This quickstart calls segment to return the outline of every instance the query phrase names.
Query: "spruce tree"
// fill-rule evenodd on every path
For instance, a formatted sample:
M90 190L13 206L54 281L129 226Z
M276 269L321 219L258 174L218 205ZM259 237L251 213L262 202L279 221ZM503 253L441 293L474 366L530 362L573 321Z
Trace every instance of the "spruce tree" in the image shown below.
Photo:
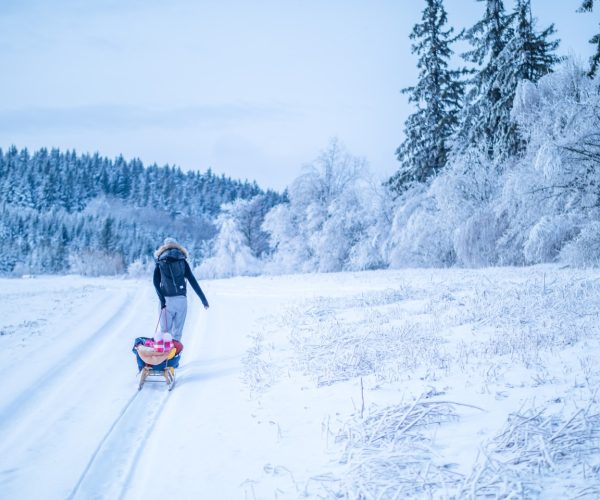
M554 65L559 59L554 53L559 44L559 40L548 40L556 32L553 25L538 33L534 30L535 22L532 16L530 0L516 0L514 12L506 14L502 0L478 0L487 2L484 18L467 32L466 39L473 45L473 49L462 55L467 61L478 64L481 68L470 82L470 86L457 137L457 150L463 150L470 147L481 147L491 158L502 159L515 154L523 147L523 141L511 116L511 112L515 94L519 82L526 79L535 82L551 71Z
M487 152L490 157L494 155L495 138L499 130L505 128L512 128L504 120L507 115L506 111L498 108L498 104L505 104L497 80L499 57L512 36L511 22L513 16L506 14L502 0L476 0L486 2L485 16L465 33L465 39L474 47L462 56L467 62L477 64L479 68L469 82L469 89L467 93L459 127L457 135L457 149L460 151L476 145L481 145Z
M464 84L460 80L460 71L448 69L448 61L452 53L450 46L458 37L451 37L454 28L444 29L447 22L447 17L442 0L426 0L426 6L423 11L422 22L415 25L409 37L414 41L411 52L418 55L419 78L415 86L402 89L403 93L409 94L409 101L415 105L416 111L409 116L405 124L405 139L396 151L397 158L401 165L400 169L389 179L388 186L399 194L409 182L422 182L443 168L447 160L450 147L449 140L458 122L458 112L460 108Z
M517 0L515 7L515 25L514 35L504 52L503 62L509 61L514 64L513 72L521 80L525 79L535 83L542 77L551 72L555 64L559 62L560 58L554 54L561 40L549 40L556 32L554 25L552 24L540 33L535 33L535 19L532 15L531 8L531 0Z
M554 24L539 33L535 33L535 20L532 16L530 0L516 0L513 22L512 36L498 57L498 63L496 79L496 85L499 90L499 99L490 111L495 118L502 126L498 127L495 139L496 154L501 157L515 154L523 148L524 144L517 128L510 115L517 87L520 81L527 80L535 83L542 77L552 71L554 65L560 60L554 53L559 44L559 40L548 40L555 32Z
M589 42L595 46L595 54L591 57L590 64L590 69L588 73L590 77L594 76L597 70L600 63L600 32L591 38ZM594 0L583 0L583 2L579 10L579 11L584 12L591 12L593 9Z

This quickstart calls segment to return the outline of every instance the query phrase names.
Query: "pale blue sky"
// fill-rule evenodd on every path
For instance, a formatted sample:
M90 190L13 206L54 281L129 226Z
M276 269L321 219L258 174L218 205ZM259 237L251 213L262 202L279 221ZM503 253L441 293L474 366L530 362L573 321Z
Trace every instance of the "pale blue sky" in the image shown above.
M57 147L110 156L140 157L145 163L176 164L185 169L213 170L237 178L257 180L261 186L282 189L298 174L302 165L313 159L332 137L337 136L354 154L366 157L373 171L383 179L397 168L394 151L402 139L403 122L411 110L399 89L413 84L416 77L415 59L410 53L409 33L424 8L423 0L256 0L252 1L132 0L0 0L0 147ZM586 61L593 51L588 39L598 30L598 14L576 14L580 0L532 0L540 28L554 22L562 40L560 54L576 54ZM469 26L480 17L484 4L470 0L446 0L450 24L458 29Z

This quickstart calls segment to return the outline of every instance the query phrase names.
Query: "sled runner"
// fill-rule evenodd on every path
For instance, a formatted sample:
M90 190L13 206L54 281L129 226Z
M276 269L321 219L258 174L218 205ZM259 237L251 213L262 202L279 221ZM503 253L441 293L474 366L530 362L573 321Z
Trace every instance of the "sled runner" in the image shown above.
M164 378L168 387L168 390L171 391L175 384L175 367L168 367L163 370L157 370L151 366L145 366L140 373L140 380L138 390L141 390L144 384L148 380L154 382L160 382ZM158 376L158 380L156 379Z
M180 354L183 349L183 345L177 341L173 341L173 346L167 351L163 351L155 349L153 339L148 337L138 337L135 341L132 351L136 355L136 359L139 371L140 379L138 390L141 390L146 381L165 381L170 392L175 384L175 369L179 366Z

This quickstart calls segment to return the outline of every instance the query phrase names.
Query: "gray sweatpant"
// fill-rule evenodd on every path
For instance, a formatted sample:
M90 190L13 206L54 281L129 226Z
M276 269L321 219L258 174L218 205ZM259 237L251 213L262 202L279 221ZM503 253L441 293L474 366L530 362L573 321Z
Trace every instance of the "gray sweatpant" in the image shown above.
M171 333L173 339L180 341L182 336L183 329L185 322L187 311L187 300L186 296L176 296L170 297L165 297L166 303L166 314L164 309L160 317L160 321L161 331Z

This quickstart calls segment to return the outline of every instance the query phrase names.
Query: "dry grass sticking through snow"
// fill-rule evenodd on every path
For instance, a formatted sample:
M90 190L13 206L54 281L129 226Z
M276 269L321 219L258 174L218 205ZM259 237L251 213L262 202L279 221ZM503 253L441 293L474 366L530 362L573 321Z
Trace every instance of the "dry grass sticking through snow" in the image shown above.
M341 392L364 381L366 406L347 416L337 435L339 474L314 475L308 482L320 485L318 497L371 498L437 497L537 497L548 491L573 496L597 495L600 491L598 435L600 431L595 388L600 380L600 367L589 359L599 350L600 277L586 272L548 267L527 269L437 270L398 273L398 287L390 288L388 278L385 289L356 295L313 298L292 306L270 324L277 326L264 336L258 336L246 360L249 386L266 390L285 373L290 379L299 374L314 380L314 392L339 384ZM454 464L448 441L441 454L436 430L448 425L460 425L461 415L457 408L468 403L499 413L506 420L506 430L469 436L472 457L481 456L472 463ZM552 401L543 401L542 385L548 394L559 392L563 407L584 408L570 415L548 412ZM536 396L540 410L515 411ZM427 400L421 395L434 386L443 388Z

